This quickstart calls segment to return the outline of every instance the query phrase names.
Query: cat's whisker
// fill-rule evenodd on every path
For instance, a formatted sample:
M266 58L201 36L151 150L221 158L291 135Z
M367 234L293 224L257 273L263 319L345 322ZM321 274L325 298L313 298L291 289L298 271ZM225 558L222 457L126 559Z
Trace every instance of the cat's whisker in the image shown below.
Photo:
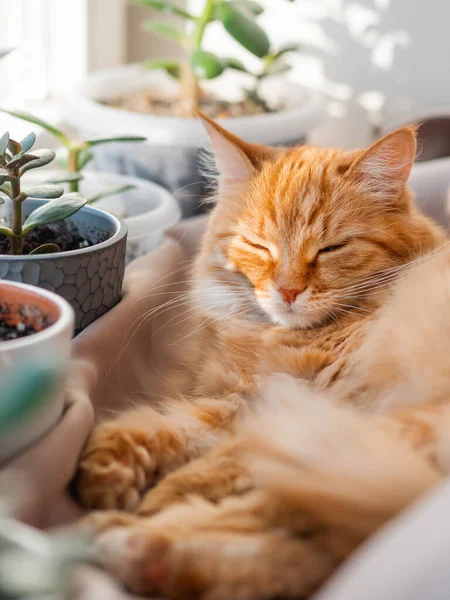
M378 272L377 274L367 277L366 279L348 286L341 288L341 291L353 290L362 288L366 286L370 286L374 287L379 282L394 280L402 273L409 270L416 265L433 258L440 253L450 251L450 241L446 241L442 245L426 254L404 264Z
M184 303L190 303L192 298L191 299L192 290L181 294L179 297L173 298L162 304L161 304L140 316L129 326L124 338L124 341L126 338L125 346L123 344L116 360L112 365L113 367L126 350L140 328L148 322L152 316L158 314L158 316L171 309ZM127 339L128 332L137 324L135 329Z
M176 308L178 308L184 304L190 305L193 299L199 300L203 298L208 298L211 292L215 288L209 288L206 290L191 290L177 298L172 299L146 313L139 318L140 322L128 340L119 357L122 355L140 328L146 325L152 317L160 316L169 310ZM164 324L156 333L163 327L168 324ZM216 288L221 292L221 287ZM238 294L234 292L236 296ZM180 315L176 315L177 318Z
M198 316L202 316L203 314L202 310L197 306L193 306L180 314L177 315L162 325L155 333L156 334L163 328L167 327L171 325L172 327L181 325L184 321L185 322L188 318L195 319L196 317L195 311L198 311ZM229 299L225 299L221 301L215 301L213 308L220 308L224 306L228 306L230 301ZM180 317L185 315L189 312L194 312L194 314L185 319L181 321L175 321ZM239 297L237 294L235 297ZM207 298L209 296L204 296Z

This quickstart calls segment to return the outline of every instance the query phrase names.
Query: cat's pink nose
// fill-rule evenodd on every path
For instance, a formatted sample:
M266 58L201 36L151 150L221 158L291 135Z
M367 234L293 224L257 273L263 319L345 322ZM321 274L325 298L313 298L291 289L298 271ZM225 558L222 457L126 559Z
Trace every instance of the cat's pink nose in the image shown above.
M278 288L278 290L281 295L286 303L290 304L294 303L297 297L303 290L301 289L292 289Z

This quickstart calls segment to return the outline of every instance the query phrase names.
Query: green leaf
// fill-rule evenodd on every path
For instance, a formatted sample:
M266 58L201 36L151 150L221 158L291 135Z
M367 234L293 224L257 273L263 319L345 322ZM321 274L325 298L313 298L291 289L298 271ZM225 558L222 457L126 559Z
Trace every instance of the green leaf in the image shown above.
M262 59L269 52L270 46L269 38L262 28L244 13L239 10L229 2L223 2L219 7L219 17L228 33L239 43L253 54Z
M225 68L231 68L231 69L243 72L249 73L249 72L242 62L234 58L225 58L227 59L222 59L222 62Z
M60 252L60 248L57 244L51 243L48 243L41 245L30 252L29 255L43 254L47 254Z
M203 79L212 79L222 74L224 70L224 65L219 57L212 53L202 50L198 50L192 53L190 61L191 66L196 77Z
M9 177L9 173L6 169L0 168L0 185L4 184L8 177Z
M22 166L36 159L38 155L26 154L22 154L20 153L13 156L10 161L6 163L6 168L10 171Z
M107 143L120 142L142 142L147 141L147 138L142 136L118 136L116 137L106 138L91 140L89 140L84 143L86 147L91 147Z
M137 187L134 185L129 184L121 186L115 188L111 188L103 191L91 197L88 201L89 205L101 199L106 197L110 197L114 195L117 195L124 192L135 189Z
M162 22L156 21L146 21L143 28L146 31L162 36L178 43L183 44L186 40L186 36L177 28L170 24Z
M181 75L181 66L180 62L171 60L157 59L149 60L144 63L144 66L149 69L155 69L162 68L174 78L179 79Z
M29 162L21 167L19 172L19 176L21 176L27 171L31 169L38 168L46 165L53 161L55 157L55 152L51 150L38 150L34 152L35 159Z
M250 16L258 16L264 12L264 7L259 3L255 1L251 0L235 0L229 3L235 6L239 10L246 13Z
M168 1L152 0L134 0L135 4L143 6L171 14L175 14L184 18L194 20L195 16L184 10L180 8L173 3Z
M0 139L0 153L1 155L4 154L8 146L9 138L9 132L5 132Z
M10 228L6 227L0 227L0 235L4 235L8 237L14 237L15 234L13 232Z
M28 152L32 147L34 144L36 140L36 133L32 132L26 136L20 143L22 148L21 152L24 153Z
M30 123L37 125L45 129L60 141L64 145L67 147L70 145L71 141L63 132L56 128L39 118L29 114L17 111L11 111L4 109L0 109L0 112L2 112L23 120Z
M57 199L45 203L30 214L23 226L22 236L27 234L31 230L40 225L53 223L61 221L67 218L78 211L87 203L87 199L79 193L75 192L64 195Z
M287 44L283 46L274 54L273 55L273 59L277 59L284 55L285 54L291 52L296 52L300 50L301 50L302 46L300 44L290 43L292 44Z
M10 198L12 198L12 194L11 187L9 183L3 182L0 186L0 191ZM1 177L0 180L1 182Z
M29 189L22 192L27 198L46 199L55 199L60 197L63 195L64 191L63 187L54 185L43 185L38 187Z
M13 157L20 154L22 149L20 143L10 138L8 144L8 150L12 153Z
M90 163L94 156L86 147L83 151L82 149L80 153L78 156L78 168L80 171L89 163Z
M277 61L272 64L268 65L263 72L259 77L259 79L263 79L264 77L286 73L292 69L292 66L288 64L281 61Z
M67 172L65 173L61 173L61 176L56 176L50 179L45 180L43 183L48 184L56 184L69 183L78 182L84 179L83 175L76 173Z

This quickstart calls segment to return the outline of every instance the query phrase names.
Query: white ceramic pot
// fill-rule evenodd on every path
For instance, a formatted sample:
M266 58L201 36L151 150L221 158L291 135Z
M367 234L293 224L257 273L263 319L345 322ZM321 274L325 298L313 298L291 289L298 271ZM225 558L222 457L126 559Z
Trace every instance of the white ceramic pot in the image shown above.
M3 310L6 306L10 315L22 311L21 319L31 323L43 316L52 324L47 328L28 336L14 340L0 341L0 380L4 386L9 375L17 368L26 369L26 365L36 363L50 367L55 374L45 402L41 404L26 418L13 425L6 435L2 435L0 441L0 462L4 461L37 440L58 421L64 409L64 387L66 372L70 356L71 341L74 330L74 312L70 305L61 297L44 289L20 283L0 280L0 305ZM28 307L27 316L23 316L24 307ZM2 391L0 387L0 403L2 400Z
M145 254L151 251L160 245L166 231L178 223L181 217L181 212L178 204L170 193L160 185L136 177L91 171L85 171L83 179L80 183L80 192L88 198L108 189L116 188L126 185L134 185L134 189L109 197L100 199L91 205L97 208L109 212L125 221L128 230L126 262ZM42 181L58 175L57 171L48 171L42 170L37 176L30 172L30 177L26 181Z
M140 114L118 109L102 104L100 100L109 100L127 92L152 87L162 88L169 93L176 93L178 84L163 71L151 71L143 69L140 65L127 65L94 73L77 92L71 93L66 102L65 117L70 124L78 129L82 137L87 138L120 135L145 135L149 141L145 144L106 144L95 148L96 166L99 170L119 172L138 176L161 184L177 195L184 216L192 215L198 202L206 193L205 182L198 167L198 153L208 142L203 126L195 119ZM262 83L262 94L270 106L284 106L281 110L261 115L247 116L218 120L221 124L232 132L248 141L272 145L291 145L304 142L309 132L320 120L323 114L323 100L318 94L308 91L283 78L273 78ZM206 83L205 87L230 100L240 98L242 82L241 74L231 74Z

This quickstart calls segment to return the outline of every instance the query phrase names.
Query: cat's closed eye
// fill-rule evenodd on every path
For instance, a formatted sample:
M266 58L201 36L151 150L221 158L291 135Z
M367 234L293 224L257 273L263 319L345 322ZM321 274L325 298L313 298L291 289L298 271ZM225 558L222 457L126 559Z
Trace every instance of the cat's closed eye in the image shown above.
M246 239L245 241L247 245L248 245L256 249L261 250L268 252L270 252L269 249L261 244L256 243Z
M329 253L340 249L347 245L348 242L344 242L342 243L328 246L323 248L318 251L318 254Z

